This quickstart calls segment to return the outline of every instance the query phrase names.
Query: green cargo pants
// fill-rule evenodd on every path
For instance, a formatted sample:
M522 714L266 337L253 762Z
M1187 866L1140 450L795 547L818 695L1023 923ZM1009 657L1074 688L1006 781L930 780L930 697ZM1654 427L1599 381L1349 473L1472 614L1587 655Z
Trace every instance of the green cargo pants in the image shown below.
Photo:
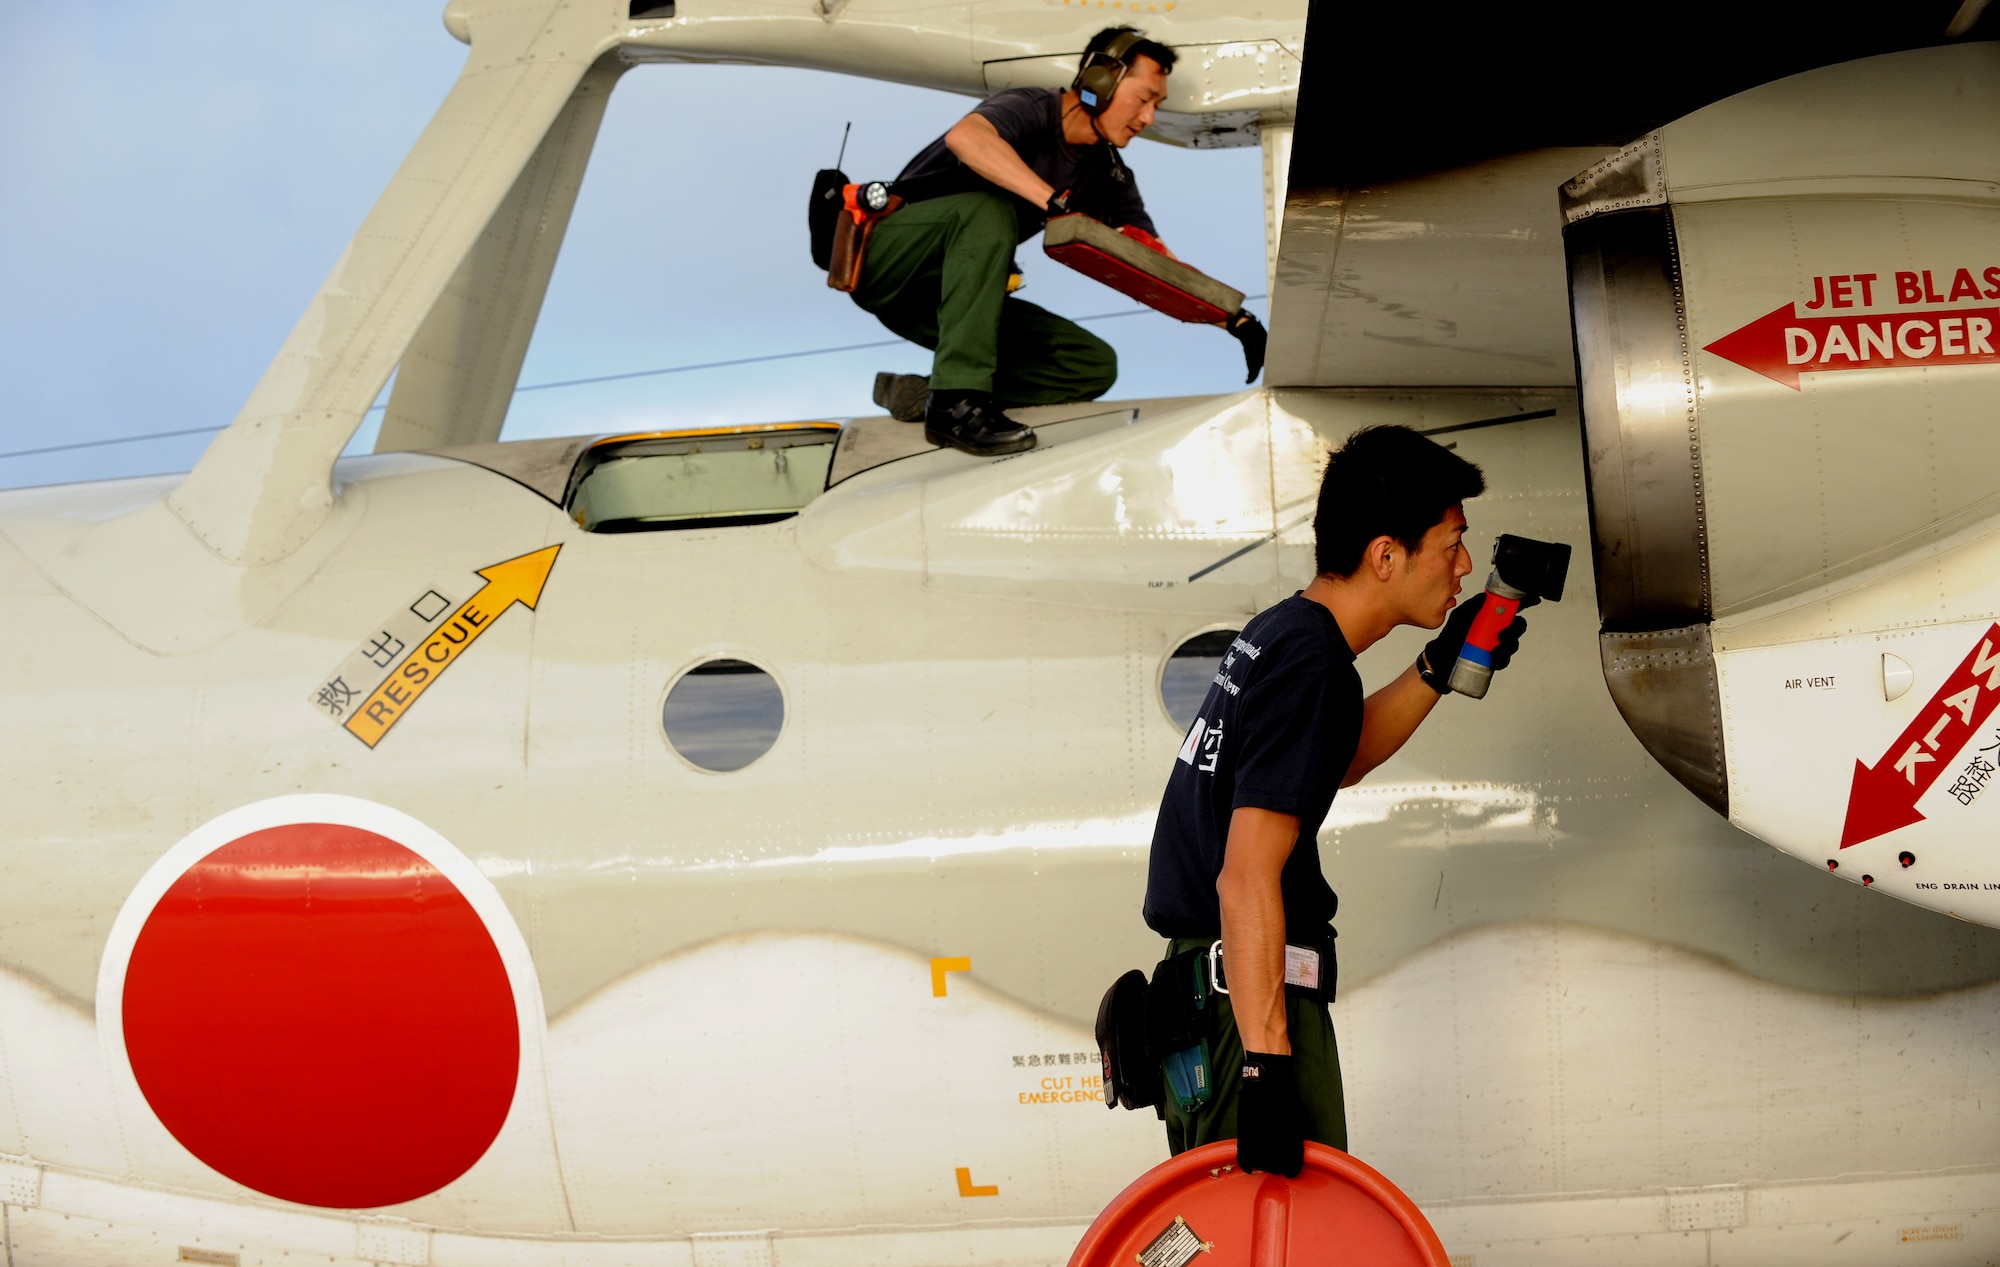
M934 351L932 390L990 392L1002 406L1052 404L1096 399L1117 379L1116 353L1108 344L1068 320L1006 294L1010 263L1017 244L1018 224L1012 202L999 194L968 192L905 205L876 225L867 247L862 278L852 297L897 335Z
M1346 1151L1347 1141L1343 1088L1333 1025L1326 1005L1288 996L1287 1009L1290 1040L1306 1121L1305 1138ZM1210 1101L1190 1114L1182 1111L1169 1091L1166 1098L1165 1115L1170 1151L1176 1154L1206 1143L1237 1137L1237 1102L1244 1051L1227 995L1211 995L1209 1007L1210 1025L1208 1037L1214 1093ZM1174 939L1168 955L1211 944L1208 940Z

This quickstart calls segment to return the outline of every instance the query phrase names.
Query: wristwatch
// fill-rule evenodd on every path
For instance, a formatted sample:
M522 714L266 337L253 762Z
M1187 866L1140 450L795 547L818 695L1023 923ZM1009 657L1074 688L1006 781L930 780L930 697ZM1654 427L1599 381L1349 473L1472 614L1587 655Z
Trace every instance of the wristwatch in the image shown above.
M1416 659L1415 666L1422 681L1441 696L1449 693L1451 689L1449 677L1449 673L1440 674L1430 665L1427 647Z
M1046 214L1052 217L1068 214L1070 210L1069 205L1070 191L1064 190L1052 194L1047 203L1045 208Z

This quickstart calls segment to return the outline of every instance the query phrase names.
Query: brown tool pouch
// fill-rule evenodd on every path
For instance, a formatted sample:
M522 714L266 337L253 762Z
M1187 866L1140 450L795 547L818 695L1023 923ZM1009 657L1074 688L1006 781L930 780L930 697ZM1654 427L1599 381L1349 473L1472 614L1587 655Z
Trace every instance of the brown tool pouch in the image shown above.
M853 211L842 208L834 225L827 283L831 288L851 294L859 283L864 262L867 239L872 234L873 220L859 221Z
M856 200L857 185L850 184L843 189L843 205L834 224L828 271L828 287L847 293L857 290L861 280L867 244L875 225L904 205L900 197L890 197L886 208L878 213L861 209Z

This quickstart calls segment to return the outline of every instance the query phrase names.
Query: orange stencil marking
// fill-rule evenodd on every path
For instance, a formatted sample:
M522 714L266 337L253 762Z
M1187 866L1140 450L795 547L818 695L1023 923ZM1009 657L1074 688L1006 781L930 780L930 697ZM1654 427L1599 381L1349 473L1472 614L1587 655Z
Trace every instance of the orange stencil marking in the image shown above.
M973 1185L969 1167L960 1167L955 1170L959 1195L964 1198L998 1196L999 1189L997 1185Z
M947 993L946 974L952 972L968 972L971 966L969 957L944 957L931 959L931 977L934 997L945 997Z
M345 723L345 728L372 749L447 667L491 626L491 622L517 602L531 610L535 609L560 548L558 544L478 570L477 574L488 583L462 605L397 666Z

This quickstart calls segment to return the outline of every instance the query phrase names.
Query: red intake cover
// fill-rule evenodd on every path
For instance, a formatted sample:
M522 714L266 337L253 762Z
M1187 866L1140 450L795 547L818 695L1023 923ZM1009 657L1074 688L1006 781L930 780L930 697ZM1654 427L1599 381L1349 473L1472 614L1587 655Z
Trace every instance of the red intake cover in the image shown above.
M1075 213L1050 219L1043 235L1046 255L1168 316L1188 323L1219 324L1241 311L1243 294L1164 254L1150 235L1136 229L1122 232L1086 216Z
M1128 1267L1135 1262L1210 1267L1282 1267L1286 1264L1366 1264L1370 1267L1450 1267L1440 1240L1416 1206L1384 1176L1348 1154L1308 1141L1304 1170L1295 1178L1236 1170L1236 1140L1223 1140L1181 1153L1137 1179L1098 1216L1073 1254L1068 1267Z

